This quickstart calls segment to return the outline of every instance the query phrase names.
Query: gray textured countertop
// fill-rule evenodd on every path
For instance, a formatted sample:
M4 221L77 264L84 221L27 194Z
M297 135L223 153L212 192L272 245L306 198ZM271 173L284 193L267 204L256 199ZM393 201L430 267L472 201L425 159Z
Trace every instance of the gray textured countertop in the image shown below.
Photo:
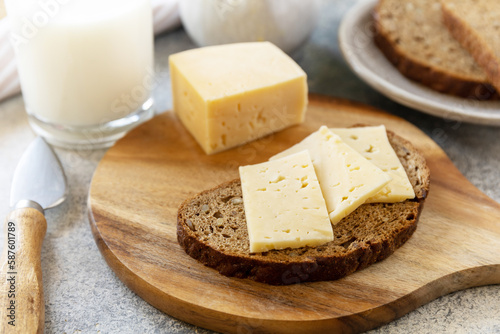
M209 333L204 330L179 321L155 309L133 293L119 280L107 265L98 250L91 233L87 216L86 201L92 173L106 151L74 151L57 149L66 171L70 189L69 198L64 204L47 212L48 230L43 245L42 260L46 310L45 333ZM359 101L388 111L409 121L424 131L440 145L463 174L476 186L491 198L500 203L500 127L480 126L436 118L402 106L374 91L351 72L342 58L337 44L337 31L341 17L354 2L347 0L325 0L317 28L309 41L292 55L308 74L310 91ZM369 333L500 333L500 285L473 288L443 296L388 324ZM22 99L18 95L0 104L0 206L0 215L5 217L9 211L8 203L11 180L17 161L33 137L26 118ZM156 41L156 67L158 84L155 90L156 108L160 112L171 107L171 101L167 56L172 53L194 47L183 29L159 36Z

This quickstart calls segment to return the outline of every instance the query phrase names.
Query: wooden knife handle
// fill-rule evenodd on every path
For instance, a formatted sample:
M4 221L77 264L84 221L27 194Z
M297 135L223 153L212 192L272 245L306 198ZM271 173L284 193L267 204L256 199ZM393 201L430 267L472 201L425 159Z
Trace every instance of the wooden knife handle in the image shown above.
M2 256L0 262L0 333L44 333L45 307L43 297L43 289L41 263L41 249L47 226L46 219L40 211L32 208L21 208L11 212L7 218L4 229L4 244Z

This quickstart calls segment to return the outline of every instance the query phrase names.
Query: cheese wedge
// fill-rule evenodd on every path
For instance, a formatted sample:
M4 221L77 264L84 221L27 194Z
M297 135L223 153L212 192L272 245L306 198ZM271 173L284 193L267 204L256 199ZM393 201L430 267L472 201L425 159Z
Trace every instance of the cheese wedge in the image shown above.
M364 157L389 175L392 179L381 191L366 200L367 203L384 202L394 203L414 198L415 194L413 188L403 167L388 139L386 129L384 125L379 126L350 128L334 128L329 130L341 137L343 141L357 151Z
M326 207L311 159L307 151L302 151L276 160L253 165L239 167L244 206L250 243L250 252L265 252L273 249L296 248L307 246L317 246L333 240L333 232Z
M240 145L303 121L308 101L308 91L306 74L292 59L277 47L268 42L255 42L220 45L194 49L171 55L169 60L172 84L173 108L178 117L207 154L213 154Z
M308 150L316 172L326 204L331 222L335 224L381 190L392 178L362 156L358 152L342 141L340 137L329 130L325 125L299 143L275 156L270 159L272 161L303 150Z

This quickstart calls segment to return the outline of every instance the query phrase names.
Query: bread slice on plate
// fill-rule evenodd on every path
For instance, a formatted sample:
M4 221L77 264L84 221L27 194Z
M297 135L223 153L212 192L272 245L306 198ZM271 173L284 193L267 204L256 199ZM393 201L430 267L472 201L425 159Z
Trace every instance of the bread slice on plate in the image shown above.
M500 2L497 0L441 0L444 23L455 38L473 56L476 61L482 68L495 88L500 92Z
M489 82L487 75L470 54L450 33L443 22L440 0L414 0L410 1L392 0L380 0L374 11L374 39L375 43L391 63L405 76L437 91L452 95L480 100L498 99L498 94Z
M377 203L365 204L333 226L334 240L321 246L278 250L252 254L249 251L249 243L240 180L236 179L201 193L185 201L179 208L177 222L177 234L178 242L188 255L227 276L250 279L274 285L285 285L306 282L332 280L338 279L386 258L409 239L415 230L419 216L429 189L430 174L424 158L408 141L388 131L389 140L407 173L416 195L415 199L397 203Z

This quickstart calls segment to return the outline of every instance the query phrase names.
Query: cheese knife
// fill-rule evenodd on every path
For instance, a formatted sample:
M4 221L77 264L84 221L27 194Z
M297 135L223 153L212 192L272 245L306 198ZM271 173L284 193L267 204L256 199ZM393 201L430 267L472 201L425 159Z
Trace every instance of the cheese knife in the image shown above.
M63 169L56 155L51 148L41 137L37 137L29 146L22 156L15 170L11 191L10 206L12 210L7 217L4 228L4 243L2 256L0 262L0 333L43 333L45 316L41 263L41 249L47 226L44 210L58 205L66 199L66 181Z

